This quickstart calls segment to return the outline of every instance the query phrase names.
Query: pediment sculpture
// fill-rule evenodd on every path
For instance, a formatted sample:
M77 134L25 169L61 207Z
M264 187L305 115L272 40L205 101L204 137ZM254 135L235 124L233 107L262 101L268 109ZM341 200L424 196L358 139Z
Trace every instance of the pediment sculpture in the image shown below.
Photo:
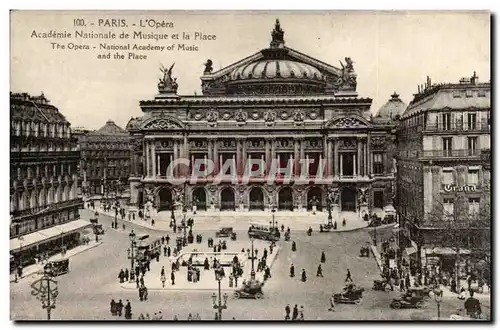
M178 129L182 128L179 124L167 118L163 118L161 119L157 119L150 122L146 124L144 128L147 129L158 129L162 130L169 129Z
M336 128L353 128L366 127L366 126L363 122L356 118L350 117L344 117L334 121L330 126L332 126Z
M374 148L385 148L386 144L386 138L384 137L372 137L371 140L371 146Z
M368 203L368 188L363 188L365 187L361 188L360 188L358 192L359 194L358 201L360 205L367 205Z

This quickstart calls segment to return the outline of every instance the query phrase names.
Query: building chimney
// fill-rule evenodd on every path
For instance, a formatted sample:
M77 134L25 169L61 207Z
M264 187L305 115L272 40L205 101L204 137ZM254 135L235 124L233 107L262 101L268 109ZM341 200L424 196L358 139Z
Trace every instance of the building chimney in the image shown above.
M476 75L476 71L474 71L470 81L471 81L471 84L476 85L478 84L478 76Z

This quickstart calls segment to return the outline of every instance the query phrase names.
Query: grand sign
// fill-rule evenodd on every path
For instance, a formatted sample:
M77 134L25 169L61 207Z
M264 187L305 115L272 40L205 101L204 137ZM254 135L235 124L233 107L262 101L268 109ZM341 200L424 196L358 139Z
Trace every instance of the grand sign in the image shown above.
M445 192L476 192L476 185L466 185L462 186L450 185L449 184L444 186L443 188Z

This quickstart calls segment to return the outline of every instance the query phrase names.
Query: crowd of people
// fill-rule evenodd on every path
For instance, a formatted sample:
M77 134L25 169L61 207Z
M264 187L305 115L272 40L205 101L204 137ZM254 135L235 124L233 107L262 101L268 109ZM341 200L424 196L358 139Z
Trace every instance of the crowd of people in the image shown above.
M118 302L117 301L116 303L114 299L112 299L110 305L110 312L112 316L117 316L121 317L123 313L123 309L125 311L124 315L125 319L130 320L132 317L132 308L129 300L126 300L126 304L125 306L120 298Z

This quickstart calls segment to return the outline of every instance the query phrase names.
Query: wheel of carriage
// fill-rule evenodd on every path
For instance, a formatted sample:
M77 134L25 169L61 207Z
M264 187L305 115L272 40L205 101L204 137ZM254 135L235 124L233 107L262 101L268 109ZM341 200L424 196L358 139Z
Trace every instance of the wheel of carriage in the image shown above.
M263 299L263 293L259 292L255 294L255 299L259 300L262 299Z
M423 307L423 303L421 302L417 302L415 305L415 306L417 309L421 309Z
M237 290L235 293L234 291L233 297L236 299L240 299L241 296L239 292Z
M394 302L391 304L391 308L392 307L395 309L397 309L401 308L401 303L399 302Z
M355 304L359 305L361 303L361 299L359 298L355 300Z

